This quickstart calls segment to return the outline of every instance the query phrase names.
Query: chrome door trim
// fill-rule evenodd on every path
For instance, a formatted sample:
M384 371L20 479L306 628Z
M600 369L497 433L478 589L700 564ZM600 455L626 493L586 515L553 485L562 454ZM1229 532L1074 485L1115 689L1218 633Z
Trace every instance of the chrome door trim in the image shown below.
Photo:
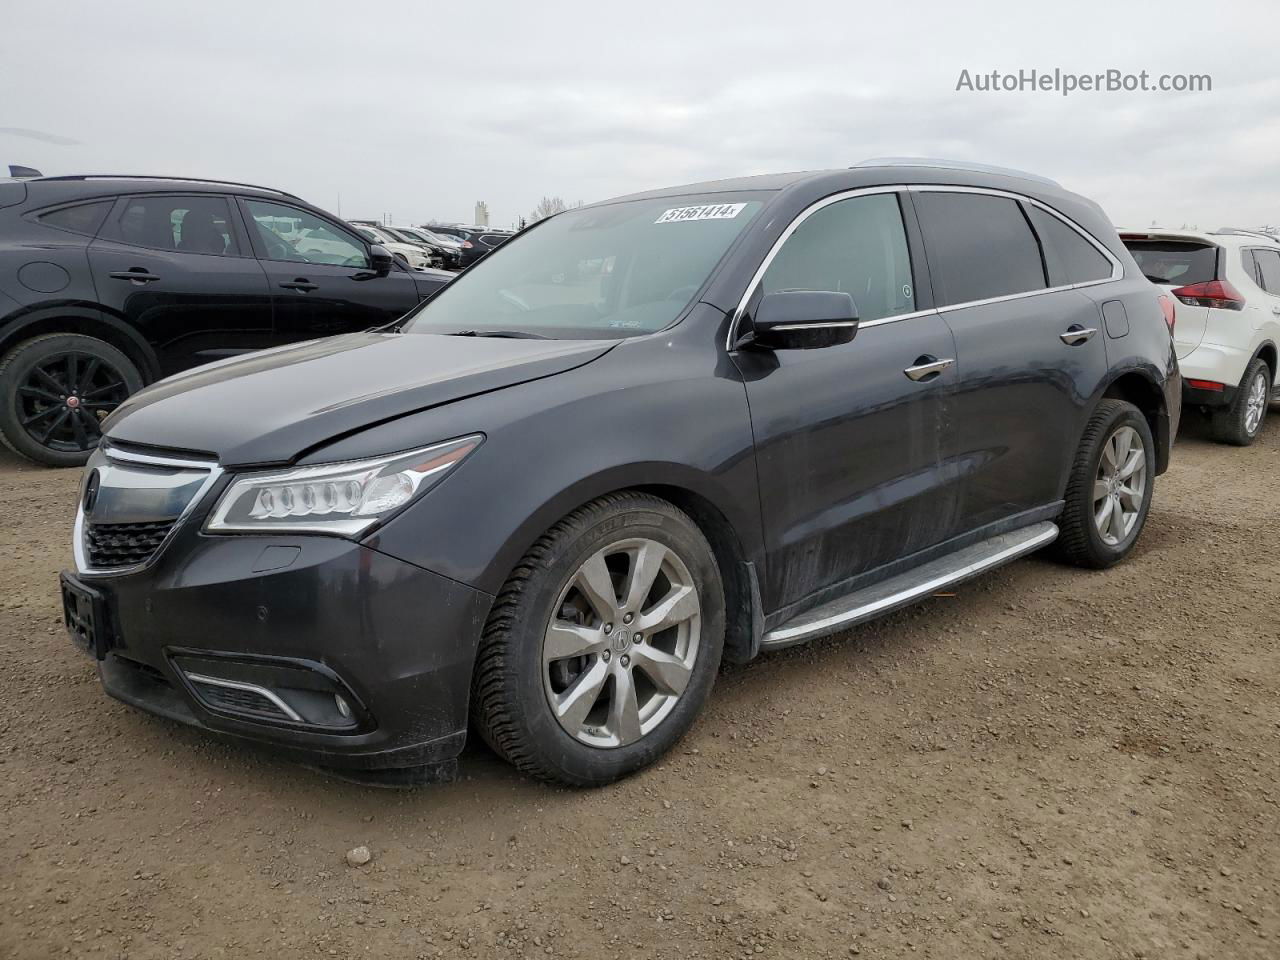
M936 314L948 313L973 307L1111 283L1124 278L1124 267L1111 251L1084 228L1051 206L1030 196L1011 191L972 186L954 185L910 184L905 183L852 189L833 194L811 204L799 213L775 241L752 277L731 318L725 344L726 351L732 351L741 317L764 275L783 245L803 222L819 210L834 203L859 196L908 192L957 192L1004 197L1036 206L1061 221L1080 235L1108 260L1112 267L1112 276L1095 280L1044 288L884 317L860 323L860 329Z
M945 192L954 193L967 193L1003 197L1023 202L1036 207L1058 219L1076 232L1105 257L1112 266L1112 275L1107 278L1054 287L1028 293L1044 293L1062 289L1074 289L1122 279L1124 275L1123 266L1115 255L1090 233L1074 221L1051 206L1035 198L1011 191L988 188L954 185L909 184L904 189L914 193ZM956 306L966 306L972 304L966 303Z

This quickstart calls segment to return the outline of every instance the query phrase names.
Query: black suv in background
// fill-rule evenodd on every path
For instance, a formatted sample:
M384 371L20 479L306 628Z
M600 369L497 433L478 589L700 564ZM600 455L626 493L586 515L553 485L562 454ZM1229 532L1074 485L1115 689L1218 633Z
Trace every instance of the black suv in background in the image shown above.
M452 278L448 273L411 273L336 218L282 191L233 183L148 177L76 176L0 181L0 441L36 462L60 466L81 465L98 442L103 418L130 394L156 379L198 364L272 346L378 326L405 313Z
M63 576L65 619L112 696L192 725L275 745L320 765L381 771L453 763L471 724L520 770L572 784L603 784L656 760L690 727L712 688L722 656L737 661L842 630L1050 544L1066 562L1102 569L1128 556L1142 531L1181 411L1170 311L1095 204L1040 178L983 170L884 163L846 170L748 178L655 191L568 211L530 227L394 327L287 348L182 374L128 399L113 416L86 472L74 538L77 571Z
M461 244L460 268L465 269L485 256L514 236L512 232L475 227L429 224L423 227L434 233L457 238Z

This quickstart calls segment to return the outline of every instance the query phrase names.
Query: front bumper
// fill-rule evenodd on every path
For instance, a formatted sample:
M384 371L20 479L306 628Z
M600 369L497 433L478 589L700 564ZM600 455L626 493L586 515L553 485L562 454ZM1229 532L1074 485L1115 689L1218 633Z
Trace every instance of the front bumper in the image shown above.
M209 536L192 529L181 530L149 567L121 576L80 576L79 581L101 593L109 632L98 671L107 694L144 710L219 734L270 746L298 760L331 767L390 769L452 761L465 743L470 684L475 652L492 597L357 543L326 536ZM234 683L249 679L290 701L308 716L296 719L253 715L237 708L234 695L211 702L209 687L190 680L192 674ZM316 692L298 693L290 684L326 691L327 705L337 691L352 710L345 729L315 722L316 712L300 705ZM309 677L271 689L272 677Z

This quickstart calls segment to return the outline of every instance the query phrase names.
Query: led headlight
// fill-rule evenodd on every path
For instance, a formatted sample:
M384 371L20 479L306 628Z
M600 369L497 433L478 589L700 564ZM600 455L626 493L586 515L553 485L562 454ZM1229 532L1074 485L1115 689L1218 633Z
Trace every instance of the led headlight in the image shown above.
M355 537L395 512L439 482L483 441L482 435L474 435L412 451L374 459L299 467L285 471L244 475L231 484L220 499L205 527L210 532L242 531L251 532L313 532Z

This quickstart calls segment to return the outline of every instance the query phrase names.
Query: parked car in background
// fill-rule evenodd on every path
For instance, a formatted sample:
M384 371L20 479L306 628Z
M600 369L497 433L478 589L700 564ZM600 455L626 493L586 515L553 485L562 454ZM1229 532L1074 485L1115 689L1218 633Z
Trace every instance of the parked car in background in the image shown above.
M187 373L129 399L114 415L86 473L74 535L76 570L62 579L70 635L95 658L105 690L131 705L385 782L450 770L472 724L501 755L532 776L578 785L602 785L656 761L689 729L711 691L723 655L737 661L843 630L1050 544L1066 562L1103 569L1127 557L1141 534L1178 420L1181 394L1168 311L1096 204L1033 176L963 166L880 163L835 171L755 177L660 190L567 211L529 228L394 327L300 346Z
M397 226L392 230L395 234L431 247L442 260L442 268L455 270L460 269L462 245L457 238L438 235L422 228Z
M1267 234L1227 228L1211 232L1154 229L1122 232L1122 240L1146 276L1179 301L1175 338L1187 405L1207 412L1215 437L1224 443L1250 445L1259 434L1271 401L1276 398L1277 348L1280 343L1280 242Z
M133 392L162 377L191 366L273 346L371 327L397 318L451 279L451 274L408 272L395 265L389 252L363 238L337 218L282 190L216 181L117 176L70 176L0 181L0 441L27 458L57 467L81 464L98 443L103 419Z
M461 245L461 266L465 268L481 259L513 236L512 232L491 230L486 228L451 225L427 224L424 228L436 233L457 238Z
M393 256L412 269L417 270L435 269L441 263L431 250L417 243L405 242L384 228L362 223L352 223L353 227L369 242L379 244L391 252Z

